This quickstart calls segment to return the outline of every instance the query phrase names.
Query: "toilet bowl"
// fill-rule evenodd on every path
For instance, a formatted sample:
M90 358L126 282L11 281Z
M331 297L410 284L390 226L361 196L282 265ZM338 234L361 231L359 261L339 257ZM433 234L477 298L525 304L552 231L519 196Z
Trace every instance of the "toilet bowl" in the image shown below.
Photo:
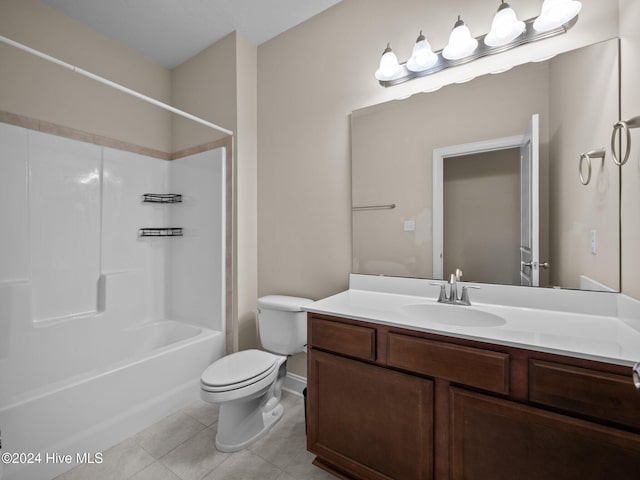
M304 350L306 342L306 315L302 308L313 300L297 297L271 295L258 299L258 323L261 342L266 351L254 349L236 352L219 359L207 368L201 377L201 398L208 402L220 405L215 445L220 452L231 452L241 450L266 435L282 416L285 408L280 404L282 385L286 376L286 366L287 356Z

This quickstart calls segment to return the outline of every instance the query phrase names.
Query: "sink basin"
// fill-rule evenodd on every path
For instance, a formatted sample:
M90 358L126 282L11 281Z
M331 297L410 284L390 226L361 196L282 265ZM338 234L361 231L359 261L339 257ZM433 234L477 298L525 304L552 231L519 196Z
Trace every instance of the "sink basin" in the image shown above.
M441 304L409 304L401 307L401 311L410 318L418 320L426 320L443 324L450 325L470 327L494 327L504 325L506 322L502 317L466 306L462 306Z

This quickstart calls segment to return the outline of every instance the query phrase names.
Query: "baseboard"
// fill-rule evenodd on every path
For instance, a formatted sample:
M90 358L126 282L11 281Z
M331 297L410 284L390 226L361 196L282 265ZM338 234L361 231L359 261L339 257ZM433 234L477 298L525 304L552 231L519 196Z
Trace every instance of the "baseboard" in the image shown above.
M286 391L294 394L299 396L303 396L303 391L306 386L306 378L292 373L287 373L287 377L286 375L284 382L282 389Z

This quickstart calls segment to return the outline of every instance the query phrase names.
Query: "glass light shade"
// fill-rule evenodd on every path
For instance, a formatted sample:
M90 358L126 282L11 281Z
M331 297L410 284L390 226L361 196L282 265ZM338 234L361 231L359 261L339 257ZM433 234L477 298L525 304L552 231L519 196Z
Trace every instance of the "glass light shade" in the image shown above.
M469 29L459 17L450 35L448 45L443 49L442 53L443 57L449 60L457 60L468 56L476 50L478 43L476 39L472 37Z
M502 46L511 42L523 33L526 27L525 22L518 21L515 12L508 4L503 2L499 8L492 22L491 31L485 36L484 43L488 46L493 47Z
M537 31L543 32L555 29L566 23L575 17L580 12L582 5L580 1L570 0L544 0L542 7L540 16L534 21L533 28Z
M388 44L382 55L380 62L379 69L375 73L375 77L380 81L384 81L391 80L400 73L401 69L396 56Z
M432 51L432 47L421 32L420 33L413 48L413 49L411 58L407 61L407 69L414 72L419 72L427 70L436 64L438 59L437 55Z

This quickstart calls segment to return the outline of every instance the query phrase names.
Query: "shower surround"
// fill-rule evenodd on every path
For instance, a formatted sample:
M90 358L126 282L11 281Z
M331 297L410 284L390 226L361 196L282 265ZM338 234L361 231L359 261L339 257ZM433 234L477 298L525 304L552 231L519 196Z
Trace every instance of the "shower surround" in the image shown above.
M74 462L88 458L199 397L199 377L204 368L225 353L224 291L225 150L220 148L169 161L0 123L0 220L2 227L2 247L0 251L0 428L3 453L41 454L40 461L3 464L3 480L49 479L74 465L47 461L46 455L71 455ZM183 236L168 238L139 237L139 229L151 227L182 227ZM173 204L142 203L144 193L182 193L182 203Z

